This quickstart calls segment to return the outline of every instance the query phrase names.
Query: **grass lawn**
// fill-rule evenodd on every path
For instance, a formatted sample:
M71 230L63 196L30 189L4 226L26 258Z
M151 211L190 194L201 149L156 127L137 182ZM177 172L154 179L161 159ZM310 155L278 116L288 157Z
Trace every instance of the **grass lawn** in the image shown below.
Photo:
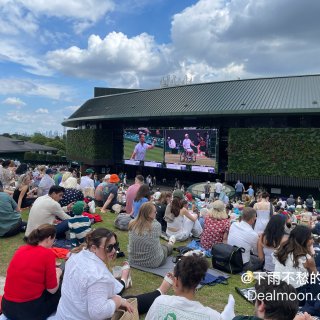
M164 152L163 148L157 147L154 148L146 151L145 161L150 161L163 162L164 158ZM138 142L135 142L124 139L124 159L130 159L135 147L137 143Z
M232 275L229 279L229 285L217 285L212 287L208 286L204 287L196 293L196 299L206 306L212 307L216 310L221 312L224 306L227 302L228 296L231 292L236 300L236 306L235 310L237 315L242 314L247 314L252 315L254 310L253 306L247 302L235 291L235 287L246 287L242 283L239 275ZM132 271L133 287L125 292L129 295L142 293L152 291L158 287L162 281L161 277L133 269ZM22 233L17 236L5 239L1 238L0 241L0 276L5 276L7 267L14 252L19 246L23 244L22 240L24 235ZM127 256L128 233L123 231L120 231L114 228L113 223L115 215L110 213L102 214L104 222L95 224L94 227L106 227L116 232L119 240L121 249ZM28 216L28 210L24 210L22 214L24 222L26 221ZM115 264L121 265L121 262L126 258L116 259ZM177 246L183 245L185 243L178 243ZM172 290L169 294L173 294Z

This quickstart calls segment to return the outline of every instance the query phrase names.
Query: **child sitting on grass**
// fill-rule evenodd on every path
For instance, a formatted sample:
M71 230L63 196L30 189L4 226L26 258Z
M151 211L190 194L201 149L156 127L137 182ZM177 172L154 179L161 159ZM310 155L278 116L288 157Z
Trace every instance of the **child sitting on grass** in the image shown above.
M72 213L73 211L74 216L68 220L68 224L70 231L70 238L72 246L72 247L76 247L78 246L85 241L85 238L87 234L91 231L91 222L89 218L85 216L81 216L84 210L85 204L83 201L77 201L72 208Z

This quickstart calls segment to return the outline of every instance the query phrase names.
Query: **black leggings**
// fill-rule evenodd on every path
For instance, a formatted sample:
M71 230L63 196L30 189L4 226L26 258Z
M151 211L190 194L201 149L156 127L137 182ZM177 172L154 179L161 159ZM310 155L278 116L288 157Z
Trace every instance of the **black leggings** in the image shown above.
M2 303L2 311L4 315L8 318L12 320L44 320L46 319L57 310L57 308L61 294L60 287L55 294L50 294L46 289L43 293L39 298L31 301L19 303L15 302L8 301L3 296Z
M36 199L37 198L26 198L24 199L23 200L21 206L21 208L27 208L33 205L33 204Z
M138 310L139 314L144 314L148 312L151 306L156 298L161 295L160 291L159 290L155 290L155 291L139 295L135 296L126 296L123 298L137 298L138 306ZM123 293L125 289L125 284L123 280L120 280L120 281L123 285L123 290L118 294L122 296Z

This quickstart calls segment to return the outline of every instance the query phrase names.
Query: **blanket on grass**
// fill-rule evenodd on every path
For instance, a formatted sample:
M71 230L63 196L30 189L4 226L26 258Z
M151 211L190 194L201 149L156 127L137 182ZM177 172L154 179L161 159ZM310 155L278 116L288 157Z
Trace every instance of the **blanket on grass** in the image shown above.
M173 257L168 257L165 264L159 267L155 268L149 268L143 267L133 264L130 265L131 267L139 270L157 275L161 277L165 277L166 274L173 271L175 265L173 261ZM208 269L207 273L212 276L217 277L217 283L222 283L222 282L230 277L230 275L216 269ZM200 285L196 288L198 289L202 288L204 284L198 284ZM209 279L213 279L212 277L208 276L206 277Z

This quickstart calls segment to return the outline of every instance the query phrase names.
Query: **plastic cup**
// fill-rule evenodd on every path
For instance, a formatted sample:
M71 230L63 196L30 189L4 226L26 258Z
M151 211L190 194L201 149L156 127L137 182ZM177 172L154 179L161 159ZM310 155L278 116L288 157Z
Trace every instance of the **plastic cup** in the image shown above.
M120 279L122 274L122 267L120 266L116 266L112 268L112 271L113 275L116 279Z

